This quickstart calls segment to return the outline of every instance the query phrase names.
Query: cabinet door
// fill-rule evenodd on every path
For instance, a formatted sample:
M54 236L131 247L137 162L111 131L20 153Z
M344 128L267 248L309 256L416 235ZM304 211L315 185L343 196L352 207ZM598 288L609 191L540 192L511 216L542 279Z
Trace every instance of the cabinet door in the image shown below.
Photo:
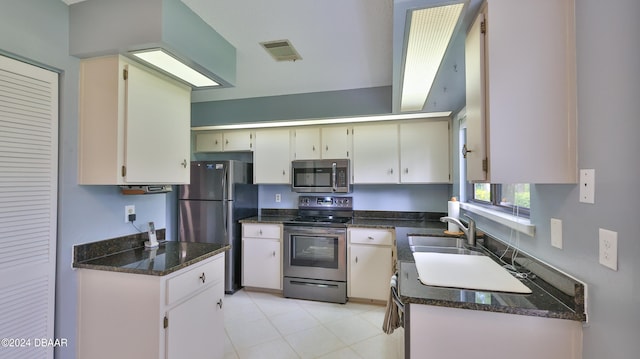
M195 138L196 145L195 148L195 152L219 152L223 150L222 144L223 144L222 132L218 131L212 131L210 132L204 132L196 133Z
M400 124L401 183L449 183L450 177L449 121L430 121L428 122L416 122Z
M481 25L484 21L484 17L481 12L475 21L466 37L465 46L466 110L466 118L467 126L465 150L463 150L466 161L467 180L472 181L487 181L486 163L487 159L486 147L485 120L485 93L484 89L485 81L485 56L484 35L481 30Z
M398 124L374 124L354 127L353 134L354 159L353 163L354 183L399 183L399 159L398 128Z
M127 106L125 118L125 132L126 136L125 159L126 172L125 179L126 183L150 183L183 184L189 183L190 172L189 168L190 152L190 90L169 80L129 64L126 84Z
M322 158L329 159L351 158L352 148L352 128L349 126L330 126L321 128L322 152Z
M242 238L242 251L243 255L242 262L243 269L242 272L242 285L245 286L281 290L281 257L280 240L265 239L257 238Z
M222 313L224 292L224 282L221 281L181 304L173 308L167 312L168 325L166 329L167 359L187 358L196 359L223 358L224 352L224 330Z
M386 301L389 296L389 283L392 273L392 248L388 246L358 245L351 245L349 248L349 264L348 295L350 297L363 298Z
M236 131L225 131L223 135L224 139L224 151L249 151L253 150L253 135L251 131L245 130L240 130Z
M255 134L254 165L255 184L286 184L290 183L290 169L291 165L290 154L290 133L289 129L279 129L275 130L258 130Z
M293 153L292 159L317 159L321 158L320 128L304 127L306 128L297 128L292 130L294 152Z

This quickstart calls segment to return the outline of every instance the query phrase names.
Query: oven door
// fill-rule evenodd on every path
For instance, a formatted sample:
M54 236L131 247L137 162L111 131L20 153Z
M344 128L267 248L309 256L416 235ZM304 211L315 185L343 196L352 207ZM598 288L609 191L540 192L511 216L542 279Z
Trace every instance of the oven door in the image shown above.
M284 235L284 254L283 273L285 277L289 277L341 281L346 281L346 228L285 226Z

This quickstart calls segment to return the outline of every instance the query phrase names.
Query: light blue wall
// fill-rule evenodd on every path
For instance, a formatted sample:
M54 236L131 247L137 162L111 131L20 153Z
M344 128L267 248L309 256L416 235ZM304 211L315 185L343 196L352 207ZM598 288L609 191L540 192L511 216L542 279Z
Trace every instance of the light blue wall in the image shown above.
M588 359L637 358L640 352L640 236L638 230L638 212L635 208L640 200L640 187L636 181L640 178L639 143L640 123L638 119L640 91L640 42L637 37L640 32L640 2L633 0L602 1L598 0L577 0L576 5L577 40L578 130L578 147L579 169L595 169L595 204L579 203L579 185L534 185L531 191L531 220L536 226L536 237L520 236L520 249L548 262L587 283L589 324L584 328L583 358ZM598 231L600 227L618 232L618 272L598 264ZM550 218L562 219L564 244L562 251L550 245ZM486 220L478 220L478 227L507 240L512 234L508 229Z
M61 0L3 0L0 5L0 51L60 70L59 163L59 187L55 329L55 338L67 338L69 347L56 349L56 358L75 358L76 332L77 289L76 274L71 268L71 253L73 244L88 242L130 234L135 232L132 226L124 223L124 205L135 204L138 215L138 223L142 224L151 220L155 221L158 228L166 227L166 195L140 196L121 196L116 186L78 186L77 181L78 116L78 100L79 60L69 56L68 37L68 8Z
M444 184L438 185L425 185L414 184L410 185L354 185L353 192L348 195L353 197L354 210L412 211L427 212L446 212L451 185ZM259 193L260 208L297 208L298 193L292 193L289 185L261 185ZM275 202L275 194L281 194L281 203Z
M391 87L376 87L370 88L301 94L218 101L192 103L192 126L203 126L255 122L348 116L353 116L391 113Z

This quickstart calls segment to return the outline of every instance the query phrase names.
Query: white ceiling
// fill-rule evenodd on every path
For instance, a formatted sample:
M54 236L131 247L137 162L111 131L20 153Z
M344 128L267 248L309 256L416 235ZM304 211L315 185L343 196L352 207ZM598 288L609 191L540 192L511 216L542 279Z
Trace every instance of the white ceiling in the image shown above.
M200 90L192 92L192 101L197 102L352 89L394 85L394 98L399 86L399 64L393 64L394 57L398 63L401 57L402 47L393 46L394 37L403 37L405 9L438 5L452 0L260 0L181 0L237 49L236 85L232 88ZM430 95L429 106L425 105L425 110L436 111L455 110L464 95L464 77L448 68L463 68L465 54L457 52L454 59L446 59L441 67L448 69L440 74L436 85L450 92ZM277 62L261 47L260 42L289 39L301 56L303 60ZM394 33L394 1L402 14L395 14L396 29ZM61 0L68 4L84 0ZM465 2L477 3L481 0L466 0ZM458 89L454 97L451 89Z
M392 77L392 0L339 0L328 1L294 0L245 1L229 0L182 0L190 8L237 49L237 78L236 87L232 88L197 91L193 92L193 101L199 101L244 98L384 86L391 86ZM301 56L303 60L277 62L260 46L259 42L289 39Z

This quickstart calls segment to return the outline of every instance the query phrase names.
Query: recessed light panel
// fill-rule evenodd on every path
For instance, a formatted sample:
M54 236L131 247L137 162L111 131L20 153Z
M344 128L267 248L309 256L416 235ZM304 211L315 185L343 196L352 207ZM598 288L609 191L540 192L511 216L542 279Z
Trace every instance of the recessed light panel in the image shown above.
M407 44L403 78L401 105L401 111L421 111L423 107L443 58L464 5L463 3L411 11L410 26Z
M136 57L159 69L185 81L195 87L208 87L219 86L219 83L216 82L190 67L180 61L163 50L161 49L151 49L132 53Z

